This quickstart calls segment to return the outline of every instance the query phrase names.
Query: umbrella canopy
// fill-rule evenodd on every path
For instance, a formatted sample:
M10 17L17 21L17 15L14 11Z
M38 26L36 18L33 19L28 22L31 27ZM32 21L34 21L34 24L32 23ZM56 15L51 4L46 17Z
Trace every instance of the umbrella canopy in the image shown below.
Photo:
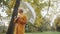
M21 2L21 7L23 8L24 12L27 16L28 21L32 23L33 25L36 17L36 14L34 10L31 5L27 2Z

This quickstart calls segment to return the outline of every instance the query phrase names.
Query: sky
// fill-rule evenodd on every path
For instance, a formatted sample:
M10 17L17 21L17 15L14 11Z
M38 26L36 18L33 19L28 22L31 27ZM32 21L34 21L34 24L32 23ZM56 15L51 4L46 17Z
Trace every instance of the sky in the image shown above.
M0 8L0 15L4 18L8 16L4 10L2 13L3 8L1 6ZM4 19L6 20L2 20L2 22L0 19L0 24L3 25L4 25L5 22L5 26L8 26L8 20ZM1 20L1 16L0 18Z
M9 16L4 12L6 11L2 8L4 7L0 7L0 15L3 17ZM1 11L4 10L3 12ZM5 9L6 9L6 8L5 7Z

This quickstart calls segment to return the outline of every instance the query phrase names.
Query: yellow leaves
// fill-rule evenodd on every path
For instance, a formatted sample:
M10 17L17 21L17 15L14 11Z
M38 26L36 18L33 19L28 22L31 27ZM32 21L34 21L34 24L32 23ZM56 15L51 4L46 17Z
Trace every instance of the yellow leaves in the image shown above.
M8 4L9 8L12 8L14 6L15 2L15 0L11 0Z
M28 2L28 0L23 0L26 2Z
M57 17L54 22L56 22L54 23L58 26L60 26L60 17Z
M33 8L37 8L36 7L35 3L31 3L31 5Z
M40 14L40 8L36 7L35 10L35 11L37 15Z
M39 3L39 0L34 0L34 3Z
M49 30L52 28L48 25L47 28Z
M35 26L38 27L42 26L43 22L43 19L39 16L38 15L35 21Z
M11 0L10 2L9 0L8 6L8 10L7 8L6 12L8 15L9 17L12 13L11 9L14 7L16 0Z
M11 9L7 9L6 13L9 15L11 14Z

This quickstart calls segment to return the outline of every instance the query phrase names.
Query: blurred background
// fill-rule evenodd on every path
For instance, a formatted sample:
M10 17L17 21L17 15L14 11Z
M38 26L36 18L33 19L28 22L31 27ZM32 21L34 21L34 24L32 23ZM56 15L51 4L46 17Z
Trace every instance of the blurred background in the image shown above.
M25 30L26 34L60 34L60 0L20 0L20 6L23 10L24 12L27 16L27 17L28 20L25 28L26 32ZM9 26L9 24L11 20L12 15L14 8L14 7L16 0L0 0L0 33L2 34L4 33L5 34L5 31L6 33ZM1 33L2 31L3 33Z

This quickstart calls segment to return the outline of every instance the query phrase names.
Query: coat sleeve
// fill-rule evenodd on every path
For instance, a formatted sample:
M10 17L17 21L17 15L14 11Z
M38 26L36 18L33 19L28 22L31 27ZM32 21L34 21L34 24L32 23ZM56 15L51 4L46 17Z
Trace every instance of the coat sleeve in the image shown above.
M24 15L21 20L20 19L21 24L26 24L27 20L26 16Z
M17 22L19 18L19 17L15 18L14 19L14 23L18 23Z

